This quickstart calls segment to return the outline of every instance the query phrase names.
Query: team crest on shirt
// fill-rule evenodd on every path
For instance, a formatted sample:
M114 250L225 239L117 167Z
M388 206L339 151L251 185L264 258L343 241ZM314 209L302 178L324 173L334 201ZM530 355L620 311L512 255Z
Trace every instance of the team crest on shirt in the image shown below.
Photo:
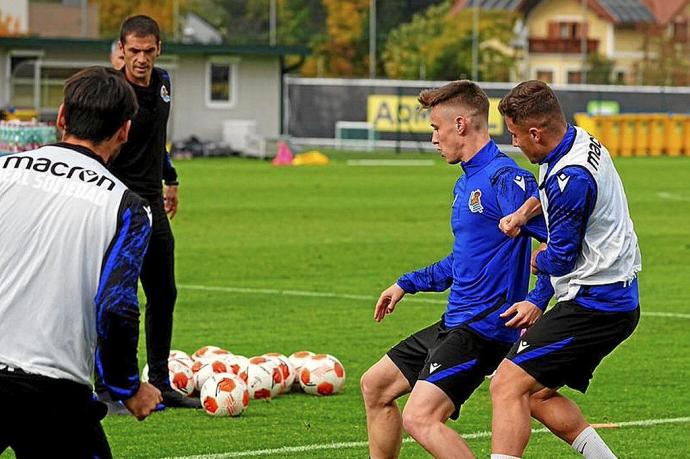
M161 97L164 102L169 103L170 101L170 96L168 91L165 85L163 85L161 86L160 95Z
M478 189L471 192L468 203L469 208L471 212L476 213L483 213L484 209L481 202L481 197L482 193L480 189Z

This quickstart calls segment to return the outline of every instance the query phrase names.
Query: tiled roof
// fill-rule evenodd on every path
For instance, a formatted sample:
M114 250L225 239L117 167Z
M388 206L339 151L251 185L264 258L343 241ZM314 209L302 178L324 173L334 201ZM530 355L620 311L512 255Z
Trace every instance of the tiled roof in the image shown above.
M587 0L588 7L615 23L623 24L650 23L666 24L677 13L690 2L690 0ZM519 10L526 14L540 2L539 0L457 0L453 8L454 13L464 8L471 8L478 5L481 9L499 9L513 11Z
M656 19L648 7L644 4L642 0L597 0L600 5L614 18L614 22L623 24L646 23L655 23Z

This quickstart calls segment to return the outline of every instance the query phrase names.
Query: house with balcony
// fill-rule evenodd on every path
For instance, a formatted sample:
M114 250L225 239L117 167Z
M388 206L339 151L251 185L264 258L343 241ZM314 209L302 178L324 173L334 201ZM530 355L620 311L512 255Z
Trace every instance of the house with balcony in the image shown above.
M588 82L587 73L592 66L591 59L595 56L601 61L610 63L611 69L610 81L621 84L642 84L641 70L643 61L653 58L659 53L660 39L653 43L649 37L666 37L669 43L687 43L690 12L690 0L457 0L454 11L477 6L481 9L502 9L517 12L522 16L516 30L515 51L519 57L519 62L516 79L537 79L554 84L576 84Z

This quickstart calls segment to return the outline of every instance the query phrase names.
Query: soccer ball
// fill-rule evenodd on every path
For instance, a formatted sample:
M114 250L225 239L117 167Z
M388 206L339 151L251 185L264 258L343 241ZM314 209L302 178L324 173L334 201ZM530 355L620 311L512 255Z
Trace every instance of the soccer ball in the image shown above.
M331 355L325 354L317 354L304 364L301 370L299 379L302 389L307 393L314 395L330 395L342 392L345 381L345 372L344 368L338 359Z
M192 367L194 386L196 390L200 391L207 380L215 374L226 373L231 373L230 365L223 359L213 357L211 358L197 360Z
M207 413L213 416L239 416L247 407L249 403L249 394L247 386L244 381L235 375L230 373L220 373L212 376L205 382L202 388L200 397L202 405Z
M196 361L200 360L204 358L213 357L220 355L231 355L231 352L217 346L204 346L195 351L192 355L192 359Z
M288 358L284 355L279 353L267 353L262 356L264 357L275 360L278 364L280 370L282 374L283 379L281 387L281 393L286 393L290 391L293 383L296 377L296 372L294 366L290 362Z
M177 360L169 360L168 365L170 385L174 390L186 396L192 395L195 389L193 379L193 374L191 369L183 363ZM149 368L147 363L143 369L140 378L142 382L148 382L149 378Z
M253 357L249 360L248 373L248 384L250 397L253 399L270 399L280 394L282 382L282 373L278 365L275 360L270 359L263 357Z
M194 362L194 360L186 353L182 351L176 350L171 350L168 360L176 360L186 365L191 368Z
M232 356L227 356L222 359L228 366L230 372L238 376L245 381L245 384L248 380L248 375L249 359L243 356L239 355L230 355Z
M292 391L300 391L302 390L301 386L299 382L299 376L301 369L305 362L311 359L311 357L315 355L313 352L307 351L299 351L292 354L288 357L289 362L291 363L295 370L296 377L292 385Z

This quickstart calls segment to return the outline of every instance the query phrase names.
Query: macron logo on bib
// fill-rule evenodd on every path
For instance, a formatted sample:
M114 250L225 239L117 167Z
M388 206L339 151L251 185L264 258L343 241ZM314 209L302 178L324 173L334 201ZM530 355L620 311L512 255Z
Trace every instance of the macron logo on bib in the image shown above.
M562 173L558 174L557 178L559 189L563 192L567 185L569 181L570 177L564 174L565 173Z

